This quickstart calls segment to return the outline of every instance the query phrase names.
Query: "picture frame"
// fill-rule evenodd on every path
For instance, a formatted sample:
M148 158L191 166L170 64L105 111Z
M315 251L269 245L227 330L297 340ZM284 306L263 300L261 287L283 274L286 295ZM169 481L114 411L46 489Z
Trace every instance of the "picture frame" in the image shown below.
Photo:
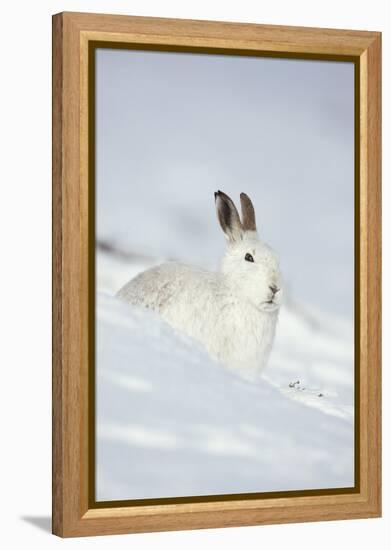
M381 513L381 33L375 32L277 26L65 12L53 16L53 409L53 534L66 537L330 520L379 517ZM354 488L243 495L228 499L219 496L170 499L148 502L99 505L94 499L94 436L92 427L94 418L94 341L93 337L94 285L94 164L94 94L90 92L94 73L94 50L104 43L113 48L125 45L134 49L210 53L288 58L344 60L353 62L355 67L355 257L356 308L355 315L355 466L356 482Z

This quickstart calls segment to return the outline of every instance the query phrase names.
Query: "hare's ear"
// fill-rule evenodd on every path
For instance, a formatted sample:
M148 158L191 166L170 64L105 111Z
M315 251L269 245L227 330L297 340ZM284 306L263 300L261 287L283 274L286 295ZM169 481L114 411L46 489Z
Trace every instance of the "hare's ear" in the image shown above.
M240 196L242 216L243 226L244 231L257 231L256 224L255 211L251 200L246 193L241 193Z
M243 229L238 212L233 202L228 195L218 190L215 194L215 199L217 215L220 224L223 231L230 242L235 242L242 239Z

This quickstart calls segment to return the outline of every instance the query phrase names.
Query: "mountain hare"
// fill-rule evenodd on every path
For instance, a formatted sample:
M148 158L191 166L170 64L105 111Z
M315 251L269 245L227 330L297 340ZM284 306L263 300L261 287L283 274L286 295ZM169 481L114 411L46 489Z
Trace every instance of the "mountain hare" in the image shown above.
M253 379L266 365L273 343L282 294L281 281L278 260L274 252L258 237L254 208L250 199L244 192L240 195L242 215L242 222L232 200L224 192L216 191L215 198L217 217L227 240L227 250L218 273L177 262L168 262L142 272L120 289L116 295L126 302L145 307L158 312L168 323L204 344L211 355L249 379Z

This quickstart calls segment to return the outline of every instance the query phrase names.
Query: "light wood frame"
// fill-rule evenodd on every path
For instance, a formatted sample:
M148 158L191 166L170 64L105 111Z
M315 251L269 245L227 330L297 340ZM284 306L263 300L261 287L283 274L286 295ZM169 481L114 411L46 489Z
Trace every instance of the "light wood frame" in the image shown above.
M275 26L73 13L63 13L53 16L53 533L62 537L153 531L372 517L378 517L381 513L381 180L381 33L371 32ZM356 327L360 336L355 349L359 362L359 383L356 389L356 418L358 429L358 484L355 491L272 496L266 498L181 502L100 508L92 506L89 491L91 480L89 437L89 411L94 404L87 368L92 355L89 336L89 314L91 302L91 272L88 259L91 241L91 171L88 160L91 146L88 138L91 119L88 97L89 44L94 41L128 43L152 49L205 49L222 52L241 51L253 55L271 54L282 57L345 58L356 62L356 104L359 126L356 130L356 176L359 186L356 202L356 227L359 237L356 243L356 256L359 262L357 282L359 288Z

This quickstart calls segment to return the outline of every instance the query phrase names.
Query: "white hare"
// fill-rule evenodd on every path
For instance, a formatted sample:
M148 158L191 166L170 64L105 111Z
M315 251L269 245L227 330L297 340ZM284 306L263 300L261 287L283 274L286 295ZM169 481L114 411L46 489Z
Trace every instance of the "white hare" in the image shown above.
M129 303L142 306L158 312L168 323L204 344L210 354L247 378L253 379L266 364L273 344L282 295L281 278L278 260L275 254L259 237L257 232L254 208L250 199L244 192L240 195L242 215L242 222L232 200L220 190L214 194L218 219L227 239L227 250L218 273L176 262L168 262L142 272L119 290L117 296Z

